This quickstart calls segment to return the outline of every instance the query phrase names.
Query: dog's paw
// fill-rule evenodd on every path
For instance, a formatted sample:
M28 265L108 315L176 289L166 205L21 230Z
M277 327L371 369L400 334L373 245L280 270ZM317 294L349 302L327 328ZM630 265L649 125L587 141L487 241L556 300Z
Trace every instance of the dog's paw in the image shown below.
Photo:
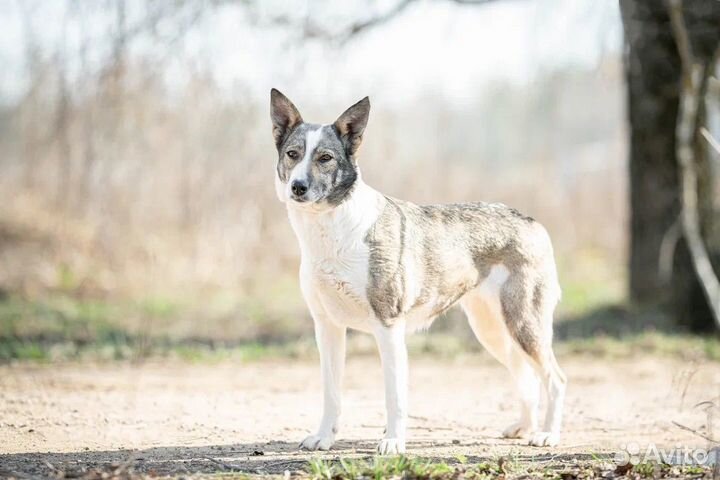
M505 429L501 435L505 438L523 438L529 435L533 431L532 425L522 422L516 422Z
M396 438L387 438L380 441L377 450L379 455L395 455L405 453L405 440Z
M307 437L299 444L299 448L312 451L319 450L329 450L334 442L334 437L331 435L321 435L311 435Z
M530 440L529 445L536 446L554 446L558 445L559 441L559 433L553 432L535 432Z

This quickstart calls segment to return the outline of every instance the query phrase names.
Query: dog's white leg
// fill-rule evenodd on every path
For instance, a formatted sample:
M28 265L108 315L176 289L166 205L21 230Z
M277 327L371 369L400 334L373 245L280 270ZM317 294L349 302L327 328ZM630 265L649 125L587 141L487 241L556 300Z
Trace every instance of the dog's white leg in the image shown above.
M345 359L346 337L346 328L335 325L322 318L315 318L315 330L316 342L320 353L321 373L324 393L323 400L323 414L317 433L309 436L301 442L300 447L309 450L328 450L333 445L338 428L338 423L341 407L341 388Z
M553 352L550 350L540 363L540 369L543 382L547 393L548 403L544 427L544 431L536 432L530 441L530 444L536 446L553 446L558 444L559 440L562 420L563 408L567 379L557 363Z
M567 379L557 362L552 346L552 326L553 314L555 305L552 303L546 306L545 312L542 318L543 324L549 327L546 331L546 340L541 351L533 358L537 373L544 386L548 402L543 430L535 433L530 440L530 444L536 446L554 446L559 443Z
M471 292L461 302L466 313L471 327L480 343L501 363L507 368L513 379L520 399L521 412L519 420L507 427L503 432L503 436L507 438L522 438L533 434L537 431L541 381L533 362L523 351L507 330L498 300L492 297L484 296L476 292Z
M540 401L540 395L541 381L536 371L519 348L515 347L511 353L511 357L506 365L511 375L515 381L515 385L520 399L521 411L520 419L515 423L506 428L503 432L503 437L508 438L522 438L534 433L537 429L538 425L538 413Z
M386 406L387 420L385 436L378 446L378 454L385 455L405 453L405 435L407 419L408 362L407 351L405 340L405 321L398 321L391 327L379 326L375 328L374 333L382 361L386 396Z

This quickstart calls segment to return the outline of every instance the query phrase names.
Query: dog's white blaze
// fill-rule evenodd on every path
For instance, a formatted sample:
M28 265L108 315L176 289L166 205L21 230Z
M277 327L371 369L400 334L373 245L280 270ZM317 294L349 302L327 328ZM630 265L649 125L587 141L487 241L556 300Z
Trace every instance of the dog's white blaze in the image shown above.
M293 169L287 187L289 190L294 181L300 181L307 182L312 162L314 152L317 147L322 136L323 125L313 130L308 131L306 135L304 155L303 159ZM289 192L287 196L291 196Z

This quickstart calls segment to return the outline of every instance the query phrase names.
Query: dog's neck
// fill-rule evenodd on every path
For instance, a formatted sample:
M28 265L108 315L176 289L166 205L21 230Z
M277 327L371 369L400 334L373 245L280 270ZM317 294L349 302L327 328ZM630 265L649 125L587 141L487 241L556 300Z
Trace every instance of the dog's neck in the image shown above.
M288 214L291 224L300 242L302 251L308 250L319 237L330 237L349 242L363 241L367 232L377 219L385 205L386 199L383 195L369 186L358 176L352 191L348 197L339 205L333 208L322 209L292 203L289 199L287 205Z

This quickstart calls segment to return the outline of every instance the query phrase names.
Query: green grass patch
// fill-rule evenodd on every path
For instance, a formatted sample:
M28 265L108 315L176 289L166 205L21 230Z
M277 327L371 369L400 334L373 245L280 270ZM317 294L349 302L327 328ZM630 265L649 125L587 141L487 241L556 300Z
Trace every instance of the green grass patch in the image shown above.
M315 480L405 479L420 480L491 479L524 479L577 480L615 478L640 479L667 479L671 478L688 479L710 479L712 475L712 467L695 465L679 466L651 463L644 463L634 466L620 467L599 458L588 461L575 461L572 456L542 461L522 461L504 456L492 461L468 462L466 458L457 458L452 461L421 458L401 455L393 457L376 457L368 459L341 459L327 460L318 458L310 460L304 474L296 475L301 478L306 477Z
M564 341L556 342L556 350L561 354L585 354L606 357L627 358L638 355L649 354L679 358L686 360L706 359L720 362L720 340L715 337L706 337L684 334L672 334L650 331L630 335L620 338L604 335L586 338L578 338Z
M0 300L0 361L24 360L45 361L90 359L117 360L153 357L172 357L193 362L226 360L251 361L275 357L315 358L317 354L314 344L312 321L306 314L293 313L295 306L285 306L263 309L264 300L256 298L248 301L225 295L209 296L203 309L198 309L195 302L156 297L124 302L80 299L64 294L56 294L46 298L31 300L10 296ZM675 329L670 318L658 310L611 306L578 316L557 321L555 327L555 346L560 354L585 354L610 357L628 357L640 354L654 354L689 359L707 359L720 361L720 338L716 335L695 336ZM430 332L408 336L408 347L411 354L447 358L469 355L486 355L461 313L454 311L436 321ZM348 343L348 353L376 355L377 350L373 337L352 331Z
M582 315L604 305L622 303L626 299L625 272L625 265L614 258L608 258L607 253L600 249L586 248L576 252L570 257L558 256L558 263L559 276L562 289L562 300L558 308L560 315Z
M638 307L623 305L608 305L575 317L567 317L555 322L555 348L562 353L581 353L612 357L629 357L634 355L651 354L675 357L689 360L698 359L707 359L720 361L720 336L716 334L694 335L677 327L670 316L658 307Z
M310 460L307 469L308 476L315 480L349 480L372 479L379 480L391 478L414 479L439 479L472 478L493 478L505 473L500 464L479 463L472 465L458 461L454 464L441 461L401 455L389 457L376 456L371 459L340 459L331 461L317 458Z
M176 473L162 478L230 479L264 478L310 480L463 480L585 480L620 479L635 480L654 479L711 480L713 469L709 466L675 466L666 464L648 463L619 467L608 461L599 458L591 460L576 458L572 455L560 455L536 459L528 458L521 460L505 457L489 460L475 458L471 461L465 458L435 459L401 455L385 457L349 458L337 457L331 460L318 458L311 459L297 470L271 473L254 473L265 470L256 465L251 468L253 473L247 473L231 464L223 465L218 472L186 472L180 475ZM55 469L57 478L77 478L81 480L112 479L124 479L128 480L157 478L157 472L141 473L129 465L106 464L93 466L82 471Z
M180 342L163 339L148 340L128 337L122 341L82 343L68 341L47 343L36 340L0 338L0 361L34 361L41 362L64 361L81 361L86 360L97 361L132 360L155 358L171 358L193 363L216 363L228 360L236 362L251 362L274 358L293 358L308 357L309 346L301 342L284 344L241 343L233 345L215 345L189 341Z
M65 294L56 294L46 298L30 300L12 296L0 300L0 361L21 360L45 361L91 359L104 360L135 359L149 357L175 357L190 361L217 361L229 358L242 361L251 361L269 357L296 356L307 350L308 340L299 342L276 336L267 326L272 325L274 317L269 313L261 326L247 315L243 303L220 298L217 306L213 298L209 298L207 308L199 311L191 304L160 297L152 297L126 302L78 299ZM294 338L308 338L300 334L294 331ZM306 329L309 334L312 328L311 322Z

